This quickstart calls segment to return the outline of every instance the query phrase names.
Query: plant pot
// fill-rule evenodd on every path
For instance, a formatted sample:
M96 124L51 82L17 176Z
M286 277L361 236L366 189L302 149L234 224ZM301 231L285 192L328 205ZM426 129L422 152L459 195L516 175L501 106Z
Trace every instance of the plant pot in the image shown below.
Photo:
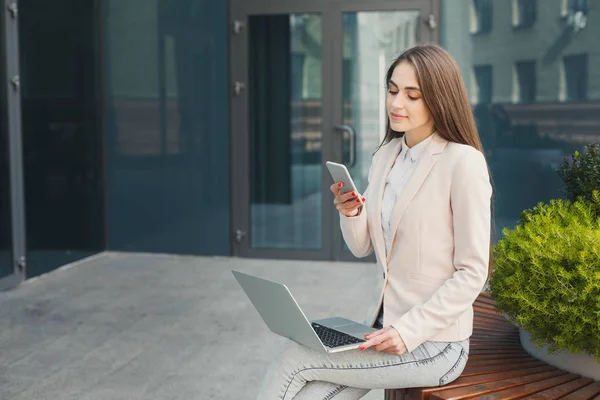
M547 347L539 348L531 342L529 333L519 327L521 345L531 356L547 363L557 368L586 377L596 380L600 380L600 365L593 356L586 353L575 353L561 352L553 354L548 354Z

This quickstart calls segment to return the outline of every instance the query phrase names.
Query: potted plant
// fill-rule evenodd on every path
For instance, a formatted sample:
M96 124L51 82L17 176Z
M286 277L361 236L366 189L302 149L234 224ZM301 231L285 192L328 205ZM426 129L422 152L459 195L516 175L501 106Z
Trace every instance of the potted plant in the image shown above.
M566 199L555 199L546 204L540 203L534 208L523 211L519 222L514 229L503 229L504 237L494 247L494 269L489 283L491 293L497 304L497 309L520 329L521 342L524 348L535 357L559 368L600 380L600 154L598 145L588 145L585 156L577 152L565 162L558 172L565 185Z

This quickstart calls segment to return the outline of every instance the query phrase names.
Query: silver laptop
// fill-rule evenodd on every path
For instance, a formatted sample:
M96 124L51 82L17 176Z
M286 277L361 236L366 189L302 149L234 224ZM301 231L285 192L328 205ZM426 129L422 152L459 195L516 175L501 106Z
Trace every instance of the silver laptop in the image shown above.
M332 353L356 349L365 341L364 335L377 330L373 328L341 317L333 317L309 322L287 287L283 284L275 282L233 270L232 273L256 309L271 331L315 350Z

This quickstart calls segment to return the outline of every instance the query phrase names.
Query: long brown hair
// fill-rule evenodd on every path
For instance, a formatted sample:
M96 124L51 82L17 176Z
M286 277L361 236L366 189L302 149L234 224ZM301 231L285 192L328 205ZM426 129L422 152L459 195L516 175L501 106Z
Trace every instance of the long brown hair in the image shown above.
M467 91L458 66L452 56L446 50L436 45L429 44L412 47L395 59L387 71L385 85L387 86L392 77L395 67L402 62L406 62L413 66L423 99L432 116L437 134L448 141L468 145L477 149L485 155L477 129L473 113L468 98ZM386 134L378 149L395 138L402 137L405 132L392 131L388 117L386 128ZM493 257L492 243L490 243L488 281L492 271ZM492 241L492 229L489 236Z

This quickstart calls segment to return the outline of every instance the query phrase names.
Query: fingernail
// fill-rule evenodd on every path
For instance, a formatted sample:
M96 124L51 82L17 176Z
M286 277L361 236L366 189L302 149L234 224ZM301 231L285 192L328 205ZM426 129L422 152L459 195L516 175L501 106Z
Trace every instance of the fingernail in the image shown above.
M363 197L363 202L367 201L365 200L367 199Z
M360 350L363 351L365 349L364 346L360 346Z
M360 203L360 199L356 199L356 202L359 203Z
M342 187L342 183L340 183L342 182L338 183L338 187Z
M353 196L356 196L356 193L354 192L353 191L351 195Z

